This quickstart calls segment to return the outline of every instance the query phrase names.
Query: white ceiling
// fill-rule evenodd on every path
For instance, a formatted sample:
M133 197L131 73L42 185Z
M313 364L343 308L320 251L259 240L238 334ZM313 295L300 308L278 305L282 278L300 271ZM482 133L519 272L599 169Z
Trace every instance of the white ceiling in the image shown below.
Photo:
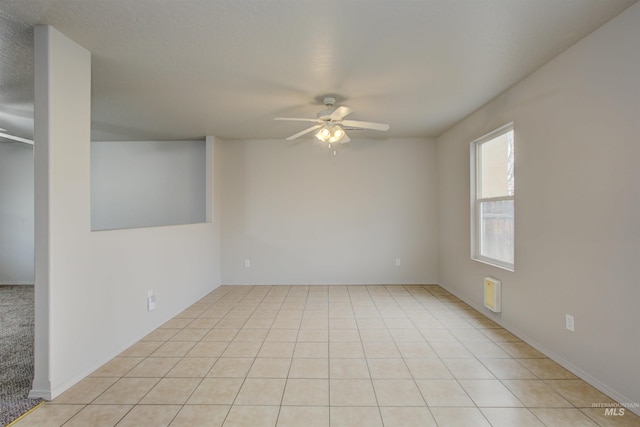
M0 126L21 137L33 137L33 25L50 24L92 52L92 136L94 140L141 139L189 139L211 134L226 139L284 138L305 128L305 123L272 121L275 116L315 117L324 94L335 94L339 102L356 110L349 119L390 123L389 133L366 132L367 137L435 137L637 1L629 0L206 0L0 0Z

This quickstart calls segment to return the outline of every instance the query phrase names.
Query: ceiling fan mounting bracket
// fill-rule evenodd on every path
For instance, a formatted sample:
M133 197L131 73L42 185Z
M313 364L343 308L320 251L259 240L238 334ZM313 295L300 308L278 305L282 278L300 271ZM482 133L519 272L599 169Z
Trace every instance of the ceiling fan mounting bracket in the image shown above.
M327 107L332 107L335 105L336 101L337 100L333 97L325 97L323 100L324 105Z

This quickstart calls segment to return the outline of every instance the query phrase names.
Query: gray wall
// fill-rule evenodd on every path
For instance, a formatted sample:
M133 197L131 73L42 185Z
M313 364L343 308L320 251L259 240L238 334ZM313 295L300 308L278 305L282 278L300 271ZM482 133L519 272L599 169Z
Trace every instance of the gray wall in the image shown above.
M282 140L228 141L223 143L222 246L222 284L298 284L437 283L436 145L434 140L423 139L379 140L353 140L346 149L339 148L336 156L310 138L293 145ZM245 268L244 260L249 259L252 266ZM394 265L399 257L401 266Z
M130 228L197 223L205 221L206 211L205 207L206 161L204 141L130 141L126 142L91 142L91 222L93 230Z
M0 284L34 284L34 171L33 146L29 144L0 142Z
M640 35L640 4L637 4L556 58L447 132L438 140L438 163L440 226L440 278L443 286L508 327L621 402L640 402L640 371L637 365L640 358L640 285L640 199L638 190L640 182L640 92L640 51L637 46ZM470 260L469 211L469 142L510 121L515 122L515 177L515 272L509 272ZM489 274L503 280L503 312L498 317L482 307L482 279ZM575 315L575 333L565 329L565 314Z

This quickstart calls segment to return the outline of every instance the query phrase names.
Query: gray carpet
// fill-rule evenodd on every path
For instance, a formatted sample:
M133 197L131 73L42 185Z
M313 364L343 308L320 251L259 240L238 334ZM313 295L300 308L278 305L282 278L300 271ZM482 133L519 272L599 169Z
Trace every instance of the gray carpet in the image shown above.
M41 399L27 399L32 384L33 374L34 307L34 286L12 286L0 285L0 425L5 426L24 413L41 402Z

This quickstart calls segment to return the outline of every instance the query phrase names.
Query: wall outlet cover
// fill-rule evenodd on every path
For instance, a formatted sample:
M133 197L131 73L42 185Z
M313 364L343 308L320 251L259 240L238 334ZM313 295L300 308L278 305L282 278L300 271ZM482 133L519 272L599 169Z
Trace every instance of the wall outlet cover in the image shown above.
M565 319L566 323L566 329L573 332L575 331L575 320L573 315L567 314Z
M148 291L147 296L147 310L149 311L153 311L155 308L156 302L156 298L153 292L154 291Z

